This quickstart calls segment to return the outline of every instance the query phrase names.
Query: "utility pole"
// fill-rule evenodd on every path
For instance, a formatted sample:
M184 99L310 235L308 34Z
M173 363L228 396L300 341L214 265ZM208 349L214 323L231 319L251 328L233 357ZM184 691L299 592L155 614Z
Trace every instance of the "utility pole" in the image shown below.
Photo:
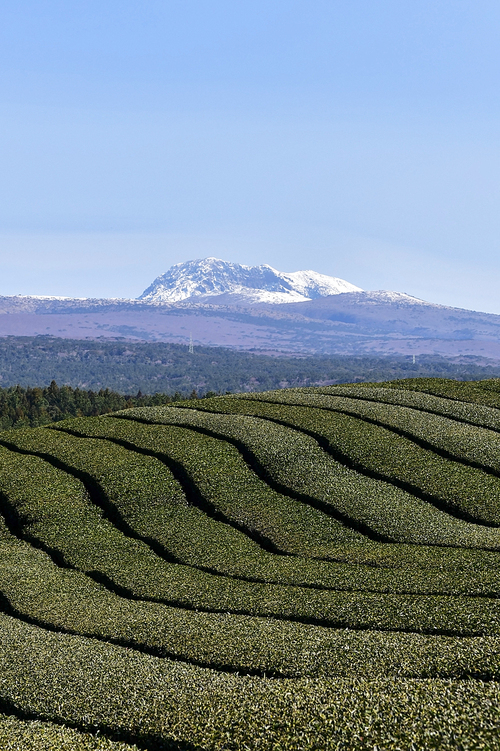
M190 332L189 350L188 348L189 355L194 353L194 349L192 336L192 332Z

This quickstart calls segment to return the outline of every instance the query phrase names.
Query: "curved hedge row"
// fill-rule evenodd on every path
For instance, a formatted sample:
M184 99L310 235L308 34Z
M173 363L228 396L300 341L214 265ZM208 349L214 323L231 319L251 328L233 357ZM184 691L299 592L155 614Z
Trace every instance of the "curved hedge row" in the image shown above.
M114 741L101 735L95 735L89 732L80 732L64 725L59 725L52 722L43 722L39 720L22 720L12 714L0 713L0 747L6 751L139 751L137 745Z
M80 637L49 633L7 617L0 617L0 697L5 701L15 699L16 709L46 721L63 722L85 732L97 731L135 741L147 748L210 749L337 749L410 748L409 739L418 748L456 749L457 736L463 749L497 748L500 688L497 682L359 678L274 680L236 676L143 655Z
M396 484L412 493L422 494L426 500L441 509L475 523L500 526L500 508L498 502L500 494L500 479L479 469L446 458L393 431L342 412L342 407L320 395L284 395L272 393L261 397L226 400L223 404L225 412L250 415L277 421L285 425L303 430L317 438L336 456L359 471L367 470L372 475ZM217 401L219 410L222 405Z
M500 548L500 530L469 523L451 516L418 497L386 482L362 475L342 464L324 451L313 437L276 423L238 413L245 410L247 401L240 408L238 399L204 400L203 410L157 407L146 411L139 409L122 413L126 419L143 419L160 424L181 425L207 430L219 437L234 441L247 450L273 483L286 492L297 493L306 500L322 504L324 508L340 515L348 523L356 526L371 538L387 542L482 547L496 550Z
M364 542L363 537L320 511L272 489L253 472L235 447L223 440L175 427L165 431L159 427L113 419L106 420L90 419L61 423L57 428L61 430L70 429L72 433L87 437L110 438L134 450L147 452L176 467L182 472L190 502L195 502L254 537L268 547L277 551L303 555L326 556L329 550L340 543ZM250 556L249 545L240 554ZM226 559L229 547L226 541L224 547ZM269 555L265 563L269 566ZM197 559L201 552L196 550Z
M57 568L44 553L24 544L0 543L2 562L0 574L1 608L43 628L90 637L124 646L129 649L231 672L289 677L312 676L359 676L404 675L408 677L443 677L464 678L469 676L500 679L500 638L492 621L490 635L464 638L404 632L337 630L287 621L219 613L195 612L154 603L129 600L110 592L78 572ZM398 598L398 604L406 603L407 598Z
M101 515L100 509L92 505L81 482L37 457L21 455L1 448L0 491L8 503L8 511L21 535L49 550L56 559L125 590L137 597L174 602L190 607L226 609L228 600L236 604L241 612L260 614L262 596L254 597L256 590L250 582L229 578L222 579L191 567L172 563L160 558L143 542L126 536ZM240 571L248 577L260 574L262 582L329 589L405 593L466 594L497 596L500 591L500 571L476 566L459 580L454 571L442 570L430 580L425 570L389 569L385 567L361 569L357 566L304 560L292 557L271 556L255 546L260 555L260 561L256 555L240 562ZM300 606L301 594L297 592L297 617L312 618L315 613ZM66 436L43 431L41 436L50 438L53 447L66 440ZM127 484L127 475L125 471L120 478L120 488ZM105 446L99 441L102 461L105 456ZM267 571L263 567L266 560L272 562ZM27 442L16 432L24 446ZM213 591L216 583L218 591L217 597ZM74 445L81 446L77 439L73 439ZM81 458L84 453L81 447L78 452ZM205 537L201 543L206 546L208 542ZM274 598L281 598L276 589ZM346 551L345 545L338 553ZM281 615L277 605L276 614Z
M37 462L46 473L44 478L38 470L39 485L55 475L63 490L67 490L64 474L36 457L22 457L12 454L10 486L4 485L11 508L16 508L16 502L32 520L27 526L27 539L40 541L51 551L56 549L67 563L103 582L136 597L163 601L181 607L286 619L349 628L370 628L470 635L495 634L500 617L500 601L496 599L498 592L498 575L488 574L471 593L476 595L490 583L496 588L485 593L495 598L481 600L481 610L475 598L461 596L400 594L416 583L415 577L395 575L382 570L372 575L370 571L364 572L364 591L352 591L356 579L359 588L363 579L359 572L350 578L347 566L338 575L335 569L329 575L327 563L322 566L323 580L319 576L315 588L291 586L284 583L269 584L216 576L185 566L169 563L159 558L141 542L128 538L97 517L93 525L84 517L78 517L78 507L64 502L63 494L57 495L54 483L51 487L52 499L50 515L37 514L35 505L25 491L26 483L20 472L21 460L29 459L30 476L34 478ZM453 590L452 577L444 575L438 580L434 580L431 587L446 586ZM48 507L37 488L32 497L39 501L41 510ZM329 584L339 586L339 591L318 588ZM58 533L60 537L57 549L53 544Z
M341 396L409 407L417 410L447 417L474 425L500 431L500 405L493 407L457 401L424 392L391 388L387 385L376 387L363 384L358 386L339 386L321 387L311 391L311 393L335 396ZM267 392L277 394L281 392ZM293 392L291 388L288 392Z
M483 405L500 409L500 379L496 378L473 381L457 381L449 379L435 378L411 378L397 380L380 384L386 387L404 391L411 390L438 396L450 400L463 402L467 404Z
M321 406L372 421L381 426L393 429L408 437L418 441L431 450L444 452L456 460L500 473L500 436L498 432L454 420L444 416L419 411L409 407L345 397L308 394L298 398L303 406Z

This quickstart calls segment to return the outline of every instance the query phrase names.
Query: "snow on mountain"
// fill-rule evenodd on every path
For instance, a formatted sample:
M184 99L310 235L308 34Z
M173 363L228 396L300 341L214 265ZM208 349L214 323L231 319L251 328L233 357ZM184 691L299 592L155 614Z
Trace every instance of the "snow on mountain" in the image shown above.
M400 306L414 306L439 307L444 308L445 306L423 300L407 294L393 291L380 290L378 291L373 291L363 292L363 301L367 304L392 303L398 304Z
M142 293L138 299L151 302L176 302L190 298L203 298L229 294L248 302L282 303L301 302L346 292L361 292L360 288L344 280L310 271L301 271L289 273L281 272L266 264L259 266L249 266L231 263L215 258L207 258L177 264L161 275Z

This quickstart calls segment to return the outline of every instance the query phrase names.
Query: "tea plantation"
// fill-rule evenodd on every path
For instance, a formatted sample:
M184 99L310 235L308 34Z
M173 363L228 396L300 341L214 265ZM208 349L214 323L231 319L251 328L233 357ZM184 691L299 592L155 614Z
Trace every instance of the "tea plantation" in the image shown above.
M500 749L500 381L460 382L437 379L410 380L229 395L153 407L139 407L96 417L75 418L44 427L3 431L0 436L0 749L12 750L209 751L387 750L392 751Z

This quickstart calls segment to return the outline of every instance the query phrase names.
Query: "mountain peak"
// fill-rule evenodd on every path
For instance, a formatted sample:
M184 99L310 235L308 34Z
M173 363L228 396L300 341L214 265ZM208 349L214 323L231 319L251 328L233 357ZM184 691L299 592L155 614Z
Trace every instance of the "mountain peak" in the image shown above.
M358 287L341 279L325 275L309 270L287 273L278 271L269 265L251 266L228 262L212 257L177 264L155 279L138 299L153 302L176 302L192 298L203 298L227 295L253 303L261 302L278 303L301 302L339 293L363 291Z

